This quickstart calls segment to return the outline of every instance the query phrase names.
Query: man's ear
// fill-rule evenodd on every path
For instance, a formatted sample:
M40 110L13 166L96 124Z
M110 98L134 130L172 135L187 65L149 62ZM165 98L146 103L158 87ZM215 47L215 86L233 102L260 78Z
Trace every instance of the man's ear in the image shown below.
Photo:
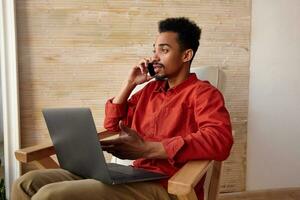
M193 50L192 49L188 49L184 51L183 56L183 62L187 62L191 61L191 60L193 57Z

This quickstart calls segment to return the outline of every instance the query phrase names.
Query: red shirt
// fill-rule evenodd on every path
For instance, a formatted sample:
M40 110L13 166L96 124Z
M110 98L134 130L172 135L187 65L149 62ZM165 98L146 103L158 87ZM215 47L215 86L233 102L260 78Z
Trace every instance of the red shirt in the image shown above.
M119 131L119 121L123 120L128 126L137 131L142 138L147 141L157 141L162 142L169 159L136 159L133 166L167 174L171 176L183 166L188 160L225 160L229 155L233 140L231 130L230 116L224 105L224 100L222 94L214 87L205 81L198 80L195 74L190 74L189 78L177 86L170 89L166 90L167 81L154 81L150 82L141 90L135 94L124 104L113 104L111 99L106 102L104 127L108 130L113 131ZM203 198L203 189L204 177L195 188L199 200ZM161 184L167 188L167 180L161 181Z

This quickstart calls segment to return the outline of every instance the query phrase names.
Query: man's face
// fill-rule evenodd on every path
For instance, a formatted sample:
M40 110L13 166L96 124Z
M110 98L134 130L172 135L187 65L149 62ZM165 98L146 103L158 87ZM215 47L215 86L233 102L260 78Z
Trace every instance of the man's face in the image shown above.
M177 33L173 32L164 32L159 34L154 45L153 44L154 48L152 60L154 69L157 74L158 77L163 78L172 78L176 77L180 73L182 69L183 59L183 53L180 48L177 38Z

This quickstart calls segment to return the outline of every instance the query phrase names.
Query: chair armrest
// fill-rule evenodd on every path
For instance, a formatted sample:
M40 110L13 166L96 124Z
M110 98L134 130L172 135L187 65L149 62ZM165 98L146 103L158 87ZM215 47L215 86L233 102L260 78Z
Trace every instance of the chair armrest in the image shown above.
M20 162L27 163L35 160L39 160L50 156L55 154L55 151L53 146L51 142L43 144L41 144L28 147L15 151L15 155L16 159L20 161Z
M48 142L48 143L36 145L29 147L28 147L15 151L15 156L17 160L24 163L28 163L32 161L40 160L44 158L49 157L55 154L55 150L52 143L50 142ZM118 133L114 133L107 131L103 131L99 133L98 134L99 139L103 139L106 138L111 137L117 134Z
M173 194L177 196L182 196L186 195L190 193L194 190L194 188L204 175L205 175L213 161L205 160L198 160L194 161L190 161L185 164L182 168L169 179L168 184L168 193Z

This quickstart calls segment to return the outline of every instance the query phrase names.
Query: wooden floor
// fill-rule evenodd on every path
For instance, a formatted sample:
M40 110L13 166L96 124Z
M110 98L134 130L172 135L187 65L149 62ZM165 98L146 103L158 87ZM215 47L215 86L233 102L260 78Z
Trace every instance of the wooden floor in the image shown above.
M264 190L258 191L244 192L236 193L220 194L219 199L220 200L300 200L300 187L298 188L290 188L280 189Z

